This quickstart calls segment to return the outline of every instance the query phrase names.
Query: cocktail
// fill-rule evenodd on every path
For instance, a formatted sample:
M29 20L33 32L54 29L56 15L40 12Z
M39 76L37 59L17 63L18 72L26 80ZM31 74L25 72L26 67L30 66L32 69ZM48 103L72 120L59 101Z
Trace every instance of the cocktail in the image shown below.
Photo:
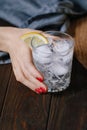
M48 31L47 34L48 44L35 44L33 37L32 40L32 44L31 42L32 50L33 60L36 67L43 75L44 79L44 83L48 86L48 92L57 92L61 91L65 89L69 86L70 82L72 66L73 53L74 47L74 41L71 36L65 33L60 32L56 31ZM51 38L50 34L51 35L53 36ZM50 35L48 35L49 33Z

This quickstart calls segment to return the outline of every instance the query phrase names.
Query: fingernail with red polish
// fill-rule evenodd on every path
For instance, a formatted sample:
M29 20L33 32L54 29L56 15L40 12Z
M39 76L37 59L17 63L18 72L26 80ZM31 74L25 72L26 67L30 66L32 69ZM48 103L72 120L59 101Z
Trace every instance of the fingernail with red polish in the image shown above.
M40 93L39 89L35 89L35 91L37 94L41 94Z
M43 79L38 77L37 78L35 78L41 82L43 82Z
M39 94L43 92L42 91L40 88L36 88L35 91L35 92Z
M47 91L46 88L40 87L41 88L37 88L36 87L35 92L39 94L44 93L48 92Z
M40 91L41 89L42 93L46 93L47 91L47 89L42 87L40 87Z

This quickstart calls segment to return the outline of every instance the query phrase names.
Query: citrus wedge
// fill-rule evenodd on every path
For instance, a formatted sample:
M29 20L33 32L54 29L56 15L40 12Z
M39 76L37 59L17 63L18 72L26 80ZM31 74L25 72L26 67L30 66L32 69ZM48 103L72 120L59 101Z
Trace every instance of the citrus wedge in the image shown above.
M32 48L31 45L32 41L34 46L38 46L44 44L48 44L48 39L42 34L38 32L30 32L28 33L27 33L21 36L21 39L24 40L24 41L28 46Z

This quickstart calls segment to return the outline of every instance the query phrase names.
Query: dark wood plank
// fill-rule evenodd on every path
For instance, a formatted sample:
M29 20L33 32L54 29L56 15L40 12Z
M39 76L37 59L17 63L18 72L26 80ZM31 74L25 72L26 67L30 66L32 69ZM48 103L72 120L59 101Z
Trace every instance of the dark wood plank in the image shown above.
M8 83L10 78L11 71L11 67L10 64L8 65L0 65L0 116L1 114L1 113L4 101L6 93L7 87L8 87Z
M81 64L76 61L74 61L72 76L71 83L68 89L61 93L52 95L51 107L50 112L48 124L48 126L47 130L79 130L86 130L87 128L87 70L84 69L81 65Z
M87 17L85 17L80 19L79 19L73 22L71 27L69 31L71 31L70 34L72 34L73 38L75 35L75 42L76 40L75 47L75 54L76 58L81 62L79 63L75 58L74 60L72 76L70 87L65 91L64 92L52 95L51 107L49 117L47 129L48 130L85 130L87 129L87 69L84 68L87 68L87 38L86 34L87 30Z
M6 98L3 109L1 119L1 123L0 128L1 126L2 130L46 130L48 117L50 104L51 96L47 94L42 96L43 95L39 95L33 92L26 87L16 81L14 77L13 72L10 80L9 87Z

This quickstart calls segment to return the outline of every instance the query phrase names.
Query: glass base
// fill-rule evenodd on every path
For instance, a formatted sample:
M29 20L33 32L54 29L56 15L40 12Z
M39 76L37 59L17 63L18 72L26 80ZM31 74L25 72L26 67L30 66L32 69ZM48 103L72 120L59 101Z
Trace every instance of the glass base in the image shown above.
M63 87L52 89L53 88L48 88L48 93L53 93L60 92L67 89L69 86L65 86L67 87Z

